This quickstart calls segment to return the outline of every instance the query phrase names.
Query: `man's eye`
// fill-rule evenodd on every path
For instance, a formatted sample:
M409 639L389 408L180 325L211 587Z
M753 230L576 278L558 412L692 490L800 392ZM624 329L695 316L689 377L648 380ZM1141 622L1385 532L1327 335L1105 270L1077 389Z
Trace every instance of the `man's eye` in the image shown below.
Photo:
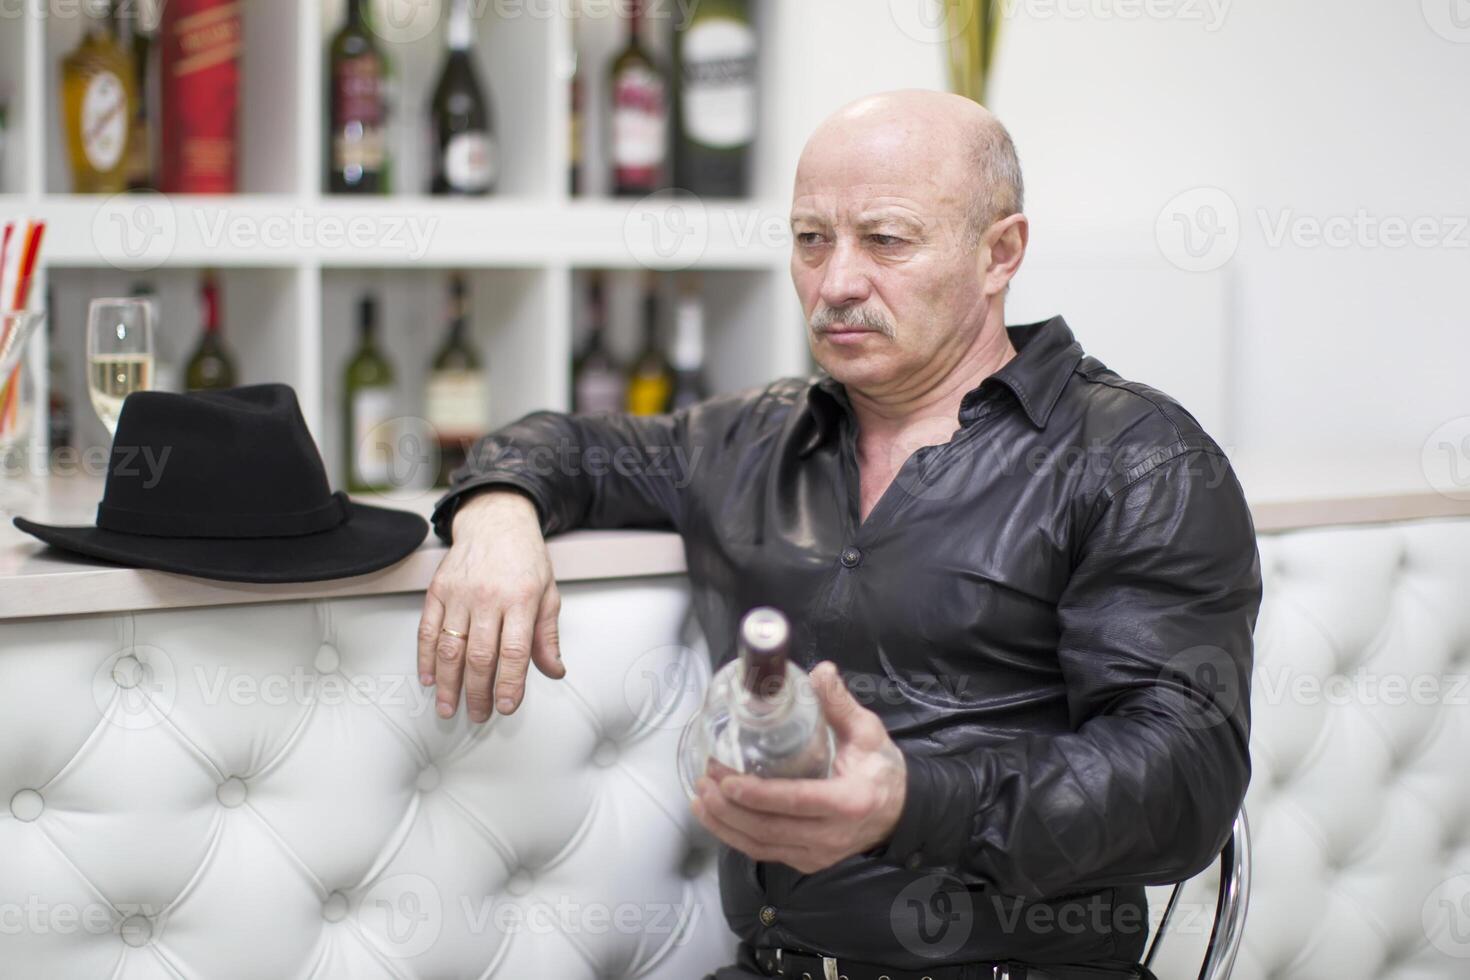
M869 236L869 240L874 244L880 247L890 247L902 244L904 241L901 237L890 235L876 234Z
M821 233L811 232L802 232L797 234L796 238L799 244L809 247L821 244L822 238Z

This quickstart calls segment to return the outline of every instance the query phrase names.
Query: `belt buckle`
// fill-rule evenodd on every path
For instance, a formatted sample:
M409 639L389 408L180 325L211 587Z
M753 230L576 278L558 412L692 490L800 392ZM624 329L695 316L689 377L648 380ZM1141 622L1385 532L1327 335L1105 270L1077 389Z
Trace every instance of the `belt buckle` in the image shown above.
M839 980L838 968L836 959L832 957L824 956L821 958L823 973L823 980Z

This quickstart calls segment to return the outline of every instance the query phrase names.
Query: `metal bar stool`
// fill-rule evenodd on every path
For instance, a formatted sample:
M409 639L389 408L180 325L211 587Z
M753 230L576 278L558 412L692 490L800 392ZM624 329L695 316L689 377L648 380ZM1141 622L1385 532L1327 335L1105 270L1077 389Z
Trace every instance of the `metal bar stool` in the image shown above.
M1231 835L1222 849L1220 857L1220 880L1214 921L1198 980L1229 980L1238 954L1248 909L1251 879L1250 836L1246 810L1242 807L1234 822ZM1164 935L1179 898L1184 882L1174 884L1158 928L1150 942L1143 964L1150 969L1160 940Z

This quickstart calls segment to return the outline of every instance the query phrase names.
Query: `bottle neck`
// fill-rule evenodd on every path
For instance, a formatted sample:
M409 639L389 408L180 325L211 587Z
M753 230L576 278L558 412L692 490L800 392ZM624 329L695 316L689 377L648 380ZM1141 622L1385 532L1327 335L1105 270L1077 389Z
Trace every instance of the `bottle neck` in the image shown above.
M354 28L363 29L366 25L366 5L369 0L351 0L348 6L348 25Z
M201 291L201 314L204 333L208 335L217 335L221 328L217 285L212 280L206 282Z
M644 14L643 3L639 0L632 0L627 21L628 29L628 47L639 48Z
M454 52L467 52L471 49L473 41L473 27L467 0L453 0L447 24L447 47Z

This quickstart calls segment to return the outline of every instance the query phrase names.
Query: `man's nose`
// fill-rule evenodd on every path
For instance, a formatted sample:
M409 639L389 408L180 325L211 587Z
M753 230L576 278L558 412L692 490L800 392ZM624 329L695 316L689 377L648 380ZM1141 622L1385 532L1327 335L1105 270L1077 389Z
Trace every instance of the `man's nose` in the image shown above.
M821 292L821 299L826 306L836 308L865 301L869 296L871 288L865 260L859 249L850 243L839 241L831 253L824 270Z

